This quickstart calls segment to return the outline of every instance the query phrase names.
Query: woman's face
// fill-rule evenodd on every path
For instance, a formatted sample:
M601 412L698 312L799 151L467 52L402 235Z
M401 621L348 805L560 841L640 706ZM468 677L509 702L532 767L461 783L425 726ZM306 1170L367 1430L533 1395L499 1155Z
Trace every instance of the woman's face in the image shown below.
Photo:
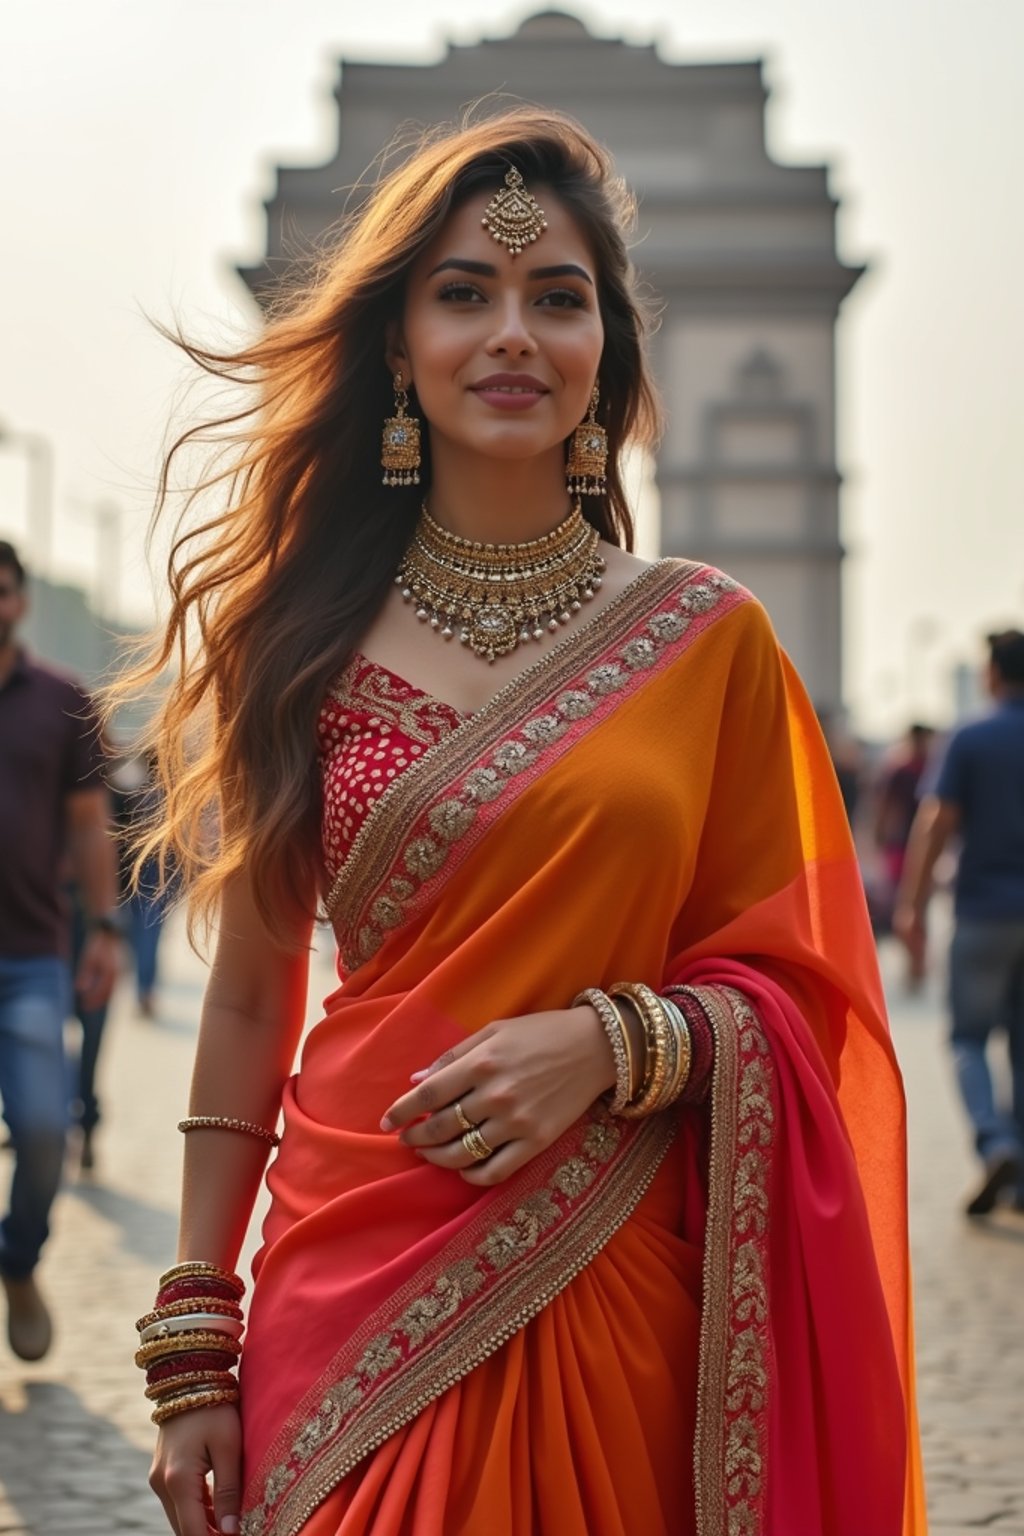
M492 194L483 191L456 210L410 272L402 325L386 358L393 372L402 371L406 385L415 386L419 406L430 427L432 444L511 461L555 453L586 414L603 350L604 332L598 303L596 267L589 246L569 213L548 187L532 187L549 227L515 259L480 224Z

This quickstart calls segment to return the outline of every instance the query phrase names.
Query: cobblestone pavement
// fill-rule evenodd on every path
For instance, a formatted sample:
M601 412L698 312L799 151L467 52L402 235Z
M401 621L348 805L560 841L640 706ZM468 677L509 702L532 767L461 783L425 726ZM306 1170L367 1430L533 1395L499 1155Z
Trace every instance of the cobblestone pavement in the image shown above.
M172 928L166 954L167 980L156 1024L135 1018L128 987L123 983L112 1011L101 1077L107 1120L100 1134L97 1171L90 1178L70 1171L40 1276L58 1319L58 1340L50 1357L37 1367L23 1366L0 1345L0 1533L4 1536L155 1536L166 1531L162 1513L145 1484L152 1430L132 1359L133 1320L151 1303L155 1276L173 1254L179 1152L172 1128L182 1109L204 970ZM944 1536L985 1530L996 1536L1024 1536L1024 1448L1021 1329L1024 1318L1024 1218L1007 1213L969 1224L959 1210L975 1172L951 1087L943 1040L942 1007L937 980L924 996L907 1001L891 988L895 1035L907 1078L911 1115L912 1220L916 1269L921 1411L933 1528ZM329 960L319 956L310 990L314 1008L331 987Z

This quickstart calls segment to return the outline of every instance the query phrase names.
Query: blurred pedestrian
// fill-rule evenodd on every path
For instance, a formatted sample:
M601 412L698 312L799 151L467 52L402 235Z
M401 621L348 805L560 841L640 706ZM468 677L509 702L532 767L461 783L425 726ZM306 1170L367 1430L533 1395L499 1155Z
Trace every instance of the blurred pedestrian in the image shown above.
M79 1166L82 1172L91 1172L95 1165L94 1136L102 1117L96 1082L100 1052L106 1029L110 999L91 1007L76 988L73 993L72 1015L81 1032L77 1055L72 1051L70 1070L73 1120L80 1134L78 1148ZM120 935L124 938L127 920L124 904L128 888L126 867L127 859L124 853L128 797L125 773L129 784L137 787L142 780L131 777L131 759L120 758L112 744L101 737L106 767L105 779L110 797L111 829L116 848L118 899L120 906ZM89 932L89 923L81 892L74 880L70 869L66 869L65 897L70 916L71 973L76 973Z
M81 1170L89 1172L95 1167L94 1138L101 1115L96 1080L101 1045L105 1033L109 1006L109 998L91 1006L87 1004L80 990L75 986L72 1001L72 1014L81 1030L80 1047L76 1058L72 1052L71 1068L72 1114L80 1133L78 1157ZM70 908L71 960L72 974L76 972L90 932L88 917L78 887L72 884L66 893Z
M83 895L89 928L75 976L75 986L87 1007L100 1006L110 994L117 968L116 882L114 848L108 834L108 802L96 725L88 697L74 681L32 659L16 641L16 629L27 608L26 574L13 545L0 541L0 1095L16 1158L8 1212L0 1223L0 1277L8 1302L8 1336L14 1353L27 1361L41 1358L51 1345L52 1321L34 1278L62 1168L68 1113L68 1091L62 1029L71 1004L71 973L68 961L68 916L62 899L61 866L65 849Z
M983 1180L966 1207L969 1216L991 1212L1004 1189L1015 1189L1017 1204L1024 1209L1024 633L1014 629L989 636L988 688L996 705L990 714L957 730L950 740L932 792L925 795L913 825L895 921L895 929L914 954L924 953L926 913L935 863L950 837L958 833L962 844L955 884L955 925L950 957L951 1039L958 1085L984 1167ZM986 1050L991 1034L999 1028L1008 1032L1012 1079L1012 1115L998 1106Z
M846 726L841 712L817 705L815 710L830 756L849 825L854 826L859 804L864 774L864 756L862 747Z
M166 865L162 875L158 855L150 852L142 861L136 879L126 878L128 930L135 961L138 1010L144 1018L151 1019L156 1015L155 996L159 942L166 914L176 895L177 889L172 870ZM156 774L155 754L150 753L137 761L140 780L138 787L125 797L126 847L130 848L133 829L154 824L161 819L161 797Z
M885 883L882 902L890 921L903 876L910 833L919 804L921 788L934 736L934 730L925 724L913 723L905 736L884 759L876 787L873 831L875 844L881 859ZM908 984L912 990L919 986L924 976L924 953L921 947L908 950Z

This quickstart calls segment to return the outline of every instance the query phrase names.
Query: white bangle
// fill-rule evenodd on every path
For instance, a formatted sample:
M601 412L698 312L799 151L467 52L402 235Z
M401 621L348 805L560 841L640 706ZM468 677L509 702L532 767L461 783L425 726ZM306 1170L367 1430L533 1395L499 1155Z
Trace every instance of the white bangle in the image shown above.
M240 1338L244 1330L243 1322L221 1314L197 1313L175 1316L161 1319L147 1326L140 1334L140 1345L155 1338L168 1336L187 1331L209 1331L222 1332L236 1339Z

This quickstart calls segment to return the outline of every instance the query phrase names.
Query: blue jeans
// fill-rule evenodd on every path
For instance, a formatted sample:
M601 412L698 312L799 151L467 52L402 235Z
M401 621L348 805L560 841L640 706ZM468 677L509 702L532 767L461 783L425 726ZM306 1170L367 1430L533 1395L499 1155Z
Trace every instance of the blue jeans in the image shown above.
M134 892L128 902L130 938L134 953L138 997L143 998L152 993L156 985L158 948L166 909L166 901L162 896L152 897L142 892Z
M68 1087L62 1032L70 1003L70 975L67 963L56 957L0 957L0 1097L14 1147L15 1163L8 1214L0 1222L0 1271L14 1279L31 1275L48 1234L49 1213L60 1183L68 1118Z
M1024 919L992 922L957 919L951 948L950 965L952 1020L951 1044L960 1094L974 1130L976 1147L982 1159L1003 1151L1021 1155L1024 1150ZM991 1033L1000 1028L1007 1031L1012 1075L1012 1113L1005 1112L996 1102L986 1048Z
M98 1061L108 1013L108 1002L93 1008L85 1008L76 992L73 999L73 1011L81 1027L81 1042L78 1057L70 1063L72 1111L83 1131L93 1131L100 1121L100 1107L95 1086ZM81 903L72 890L71 895L71 945L72 967L77 968L87 937L88 927Z

